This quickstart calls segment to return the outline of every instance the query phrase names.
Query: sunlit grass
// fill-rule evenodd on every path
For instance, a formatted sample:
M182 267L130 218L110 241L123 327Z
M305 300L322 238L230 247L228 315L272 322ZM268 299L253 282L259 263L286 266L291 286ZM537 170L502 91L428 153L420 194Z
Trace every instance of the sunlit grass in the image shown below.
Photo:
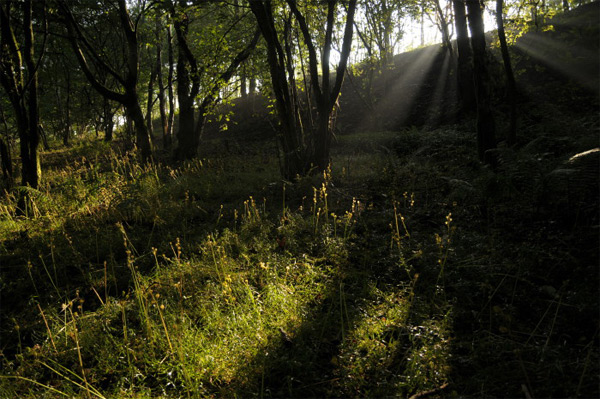
M0 386L0 397L95 397L128 398L173 397L236 397L406 396L443 387L456 378L457 348L464 348L464 327L455 320L489 314L489 324L478 324L476 347L480 352L467 355L486 365L485 355L501 362L502 353L492 353L498 341L510 350L523 332L532 339L524 347L535 354L534 340L542 333L550 337L559 328L547 320L560 320L563 304L544 304L550 316L529 325L522 320L508 324L517 317L504 288L526 281L525 268L515 270L508 249L494 242L508 239L478 225L485 205L494 224L502 217L492 199L523 205L536 189L530 186L525 199L515 196L524 178L516 171L501 180L489 171L469 172L462 160L474 158L468 128L453 126L431 131L374 132L338 137L332 170L290 184L279 180L276 160L252 154L199 159L178 167L166 164L141 165L132 157L107 150L49 172L36 200L37 217L25 219L14 215L14 197L2 198L0 212L3 290L28 294L28 300L2 297L12 312L2 320L7 343ZM596 337L585 333L582 361L573 363L585 393L597 353L589 345ZM557 362L562 351L547 337L542 344L550 359ZM498 392L495 384L518 376L494 376L486 391ZM534 156L522 153L519 165L530 165ZM486 193L513 187L502 196L485 197ZM511 374L506 362L499 368ZM478 383L488 384L479 372Z
M38 332L47 339L19 351L17 360L7 365L17 379L3 380L2 393L15 392L25 397L47 394L86 396L146 397L150 391L179 392L194 397L234 391L259 393L267 373L286 359L281 333L301 346L306 322L318 315L327 300L338 304L325 311L342 322L338 326L343 342L368 339L373 334L352 322L340 285L352 272L348 259L354 226L365 206L355 199L339 200L330 184L339 177L325 173L301 203L294 202L298 192L287 195L297 209L287 207L284 202L275 215L269 214L267 200L240 200L241 193L249 193L242 181L261 191L275 179L271 171L261 174L230 160L194 161L179 169L157 165L139 166L132 157L108 151L90 161L82 157L67 167L50 171L39 195L37 218L15 219L10 210L11 202L6 202L3 223L17 233L24 229L41 255L30 260L28 281L38 293L39 317L44 323ZM340 179L348 181L366 176L363 161L373 162L373 171L380 168L382 160L371 160L364 152L352 159L352 166L340 172ZM89 258L90 267L79 267L78 289L69 291L63 262L76 263ZM392 138L388 133L375 135L382 146ZM317 323L318 329L331 329L325 321ZM234 201L217 207L217 199ZM44 287L51 288L52 295L42 294ZM390 318L390 322L402 324L405 320ZM351 139L361 147L359 136ZM95 237L80 235L92 231Z

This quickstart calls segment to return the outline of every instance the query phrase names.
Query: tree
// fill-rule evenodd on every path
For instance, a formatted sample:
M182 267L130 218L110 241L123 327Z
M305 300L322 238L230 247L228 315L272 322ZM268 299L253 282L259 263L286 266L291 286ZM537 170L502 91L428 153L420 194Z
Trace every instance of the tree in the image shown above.
M516 101L516 85L506 38L503 20L503 0L496 0L496 18L502 57L506 75L507 83L507 97L510 108L510 117L509 130L507 138L508 144L513 145L516 141L517 118Z
M412 1L388 0L374 1L364 0L357 3L357 16L354 21L355 30L369 58L374 58L380 67L389 65L392 59L396 47L403 34L402 19L408 14L417 15L416 2Z
M434 17L433 22L438 28L442 36L442 42L443 46L448 52L452 57L453 51L451 41L451 33L449 30L449 26L452 27L451 14L446 7L446 13L441 5L439 0L432 0L434 8L435 19Z
M171 147L172 137L172 124L167 115L167 101L165 93L166 86L165 86L163 78L163 62L162 51L161 22L163 22L162 16L157 13L155 17L156 54L156 74L158 89L159 110L161 119L161 127L163 139L163 148L168 149ZM170 91L172 94L172 74L173 64L169 62L169 70L167 82ZM171 50L172 42L171 44L170 26L167 26L167 36L169 52L173 52Z
M482 12L483 4L478 0L466 0L469 26L471 34L471 44L473 56L473 76L476 95L477 117L477 137L478 155L480 160L489 163L493 161L486 156L486 151L496 147L495 130L495 124L494 117L492 112L489 77L487 69L485 33L484 28Z
M251 39L246 38L239 40L246 45L235 55L224 53L222 41L240 21L236 19L224 25L214 26L202 33L209 36L197 41L197 45L209 46L210 50L203 52L206 58L208 53L218 55L219 59L213 59L213 64L217 67L209 69L210 63L205 59L202 66L190 43L190 31L191 17L196 9L187 5L187 1L183 0L167 2L177 37L177 94L179 105L179 128L177 134L178 144L174 155L178 160L190 159L196 156L207 114L219 100L219 92L234 74L242 62L250 56L260 37L260 33L257 29ZM222 13L227 12L224 4L206 4L205 7L211 7L211 18L215 21L220 12L220 17L225 18ZM196 99L200 97L198 108L198 118L195 117ZM230 59L229 64L222 64L225 59Z
M31 0L25 0L19 3L5 2L0 3L0 81L11 103L15 117L20 143L20 151L22 170L22 185L37 189L41 178L41 171L38 148L40 139L38 101L38 69L44 53L45 39L40 54L36 59L34 36L34 27L33 5ZM35 21L46 23L45 12L45 4L37 3L43 10L35 9L44 15L36 15ZM21 23L23 42L17 40L17 23ZM23 197L19 205L21 212L26 204ZM17 5L21 5L20 11L12 7ZM13 11L22 13L14 16Z
M112 44L123 43L124 47L111 51L97 48L92 41L88 39L83 28L77 21L67 1L63 0L58 0L59 8L68 32L68 38L82 70L89 82L100 94L108 99L122 104L129 120L133 121L136 137L136 143L141 152L143 161L150 161L152 154L152 148L150 136L140 104L140 99L138 94L139 58L138 34L137 29L140 16L147 10L141 9L137 18L132 20L125 0L117 0L117 8L111 7L106 10L98 10L96 17L98 24L110 29L106 34L118 34L117 38L113 38ZM105 73L113 79L118 89L112 89L98 77ZM120 67L119 61L112 58L119 58L118 54L122 54L123 71L119 71ZM106 17L109 21L102 21L99 17ZM120 28L116 30L111 29L115 24ZM91 59L90 64L87 57Z
M461 105L459 110L463 114L468 113L475 110L476 105L473 78L472 53L469 41L465 4L464 0L453 0L454 17L456 34L457 58L457 83L459 100Z
M9 126L7 120L7 116L4 111L4 107L2 103L0 103L0 117L2 120L3 132L0 136L0 167L2 170L2 175L4 183L6 188L10 188L12 186L13 178L12 159L9 145L10 141L9 130Z
M283 35L277 30L272 1L249 0L249 4L267 44L268 61L270 70L273 94L275 98L281 128L278 137L283 150L283 176L289 179L305 174L313 167L323 171L329 166L331 141L333 136L332 127L333 121L332 117L341 88L351 47L356 0L350 0L348 3L339 63L332 83L330 67L330 58L338 0L328 0L325 21L325 30L321 45L320 59L317 54L316 38L318 34L310 30L306 16L310 10L301 10L294 0L285 1L298 26L308 53L308 67L312 92L316 109L316 122L309 127L310 131L308 136L304 136L304 129L298 110L295 82L290 70L292 56L288 35L290 30L291 16L285 18ZM319 63L322 68L319 75Z

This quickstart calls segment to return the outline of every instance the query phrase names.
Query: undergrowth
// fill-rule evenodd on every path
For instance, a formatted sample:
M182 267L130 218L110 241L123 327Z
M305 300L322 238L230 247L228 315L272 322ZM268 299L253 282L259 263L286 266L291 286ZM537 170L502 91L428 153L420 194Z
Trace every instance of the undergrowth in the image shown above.
M5 194L0 203L0 225L2 374L0 378L0 397L44 398L249 397L404 397L433 390L437 396L595 396L598 370L597 288L589 277L598 275L594 267L594 213L580 203L564 199L556 188L550 202L543 195L549 177L563 158L540 154L547 146L500 150L498 170L491 170L474 161L474 147L467 124L426 131L387 132L342 136L334 149L333 170L292 183L279 180L276 161L259 149L236 155L221 154L176 166L163 163L140 165L133 154L119 151L100 143L73 148L69 153L45 153L47 170L41 189L27 191L34 214L16 217L17 191ZM579 219L562 216L564 208L577 213Z

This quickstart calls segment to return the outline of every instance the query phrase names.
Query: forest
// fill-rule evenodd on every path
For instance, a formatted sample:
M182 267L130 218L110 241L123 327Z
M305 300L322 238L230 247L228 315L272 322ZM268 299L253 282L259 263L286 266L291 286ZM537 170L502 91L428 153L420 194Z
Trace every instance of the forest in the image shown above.
M579 0L0 0L0 398L448 398L600 398L600 1Z

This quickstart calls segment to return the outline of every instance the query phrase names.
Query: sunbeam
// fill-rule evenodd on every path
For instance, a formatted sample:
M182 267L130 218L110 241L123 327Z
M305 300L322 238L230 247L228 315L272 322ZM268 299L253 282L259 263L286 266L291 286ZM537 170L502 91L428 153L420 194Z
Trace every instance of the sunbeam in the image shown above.
M599 76L600 64L597 51L579 46L571 46L570 44L559 39L551 39L547 34L535 32L532 32L519 39L516 44L516 48L520 50L525 54L538 61L543 65L548 67L566 77L573 80L586 89L596 93L599 93Z
M378 115L386 115L387 120L382 123L384 128L395 128L401 125L408 120L413 112L413 108L425 83L431 72L436 60L436 54L440 49L436 46L431 46L423 49L414 51L412 57L404 66L398 64L396 67L400 72L397 74L389 74L388 78L384 80L384 87L380 88L379 92L382 96L375 106L375 113ZM365 125L366 119L360 123L361 128Z
M448 94L455 91L450 89L452 88L452 82L456 83L456 79L451 79L452 64L451 63L452 59L449 55L447 51L443 50L442 59L442 65L440 69L440 72L436 79L433 92L428 102L425 115L427 124L434 125L438 123L444 116L450 104L445 101L448 97Z

